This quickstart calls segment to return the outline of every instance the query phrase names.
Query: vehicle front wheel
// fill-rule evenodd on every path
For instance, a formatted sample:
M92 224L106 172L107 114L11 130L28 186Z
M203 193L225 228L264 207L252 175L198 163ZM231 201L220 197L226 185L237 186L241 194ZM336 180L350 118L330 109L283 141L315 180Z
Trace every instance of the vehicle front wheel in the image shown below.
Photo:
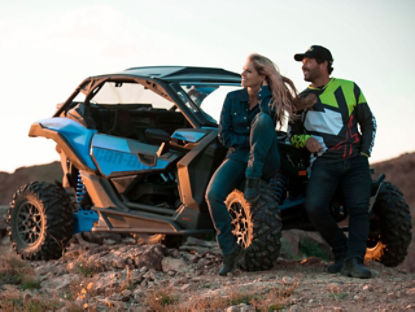
M385 182L376 199L373 209L373 214L370 220L370 231L366 253L365 260L375 260L380 262L389 267L393 267L403 262L407 254L407 250L411 240L412 235L411 230L411 218L409 208L402 194L396 186L388 182Z
M34 260L43 260L56 259L62 256L65 247L72 234L73 225L72 206L70 198L63 188L57 185L45 182L34 182L22 186L17 190L13 197L8 214L8 228L9 236L12 246L15 250L23 259Z
M261 187L259 199L253 203L246 201L242 192L236 189L229 194L225 202L227 208L232 220L232 231L236 238L238 244L245 249L245 256L241 265L244 270L251 271L270 270L279 256L281 244L280 239L281 237L282 223L278 207L278 200L273 191L267 184L263 183Z

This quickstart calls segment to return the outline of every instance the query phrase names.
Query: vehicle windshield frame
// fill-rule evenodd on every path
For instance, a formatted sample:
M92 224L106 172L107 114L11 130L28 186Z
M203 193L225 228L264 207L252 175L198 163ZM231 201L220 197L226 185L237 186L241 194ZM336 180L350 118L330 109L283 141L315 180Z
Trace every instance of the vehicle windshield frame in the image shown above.
M165 85L155 82L154 80L137 77L133 77L126 75L115 75L107 76L102 76L90 77L83 80L65 102L61 105L59 105L58 110L55 112L54 117L59 117L61 113L68 110L72 105L73 100L80 94L83 93L85 97L83 103L88 106L92 104L90 101L100 89L104 86L105 83L109 82L134 83L141 85L160 96L171 102L170 110L174 107L179 108L175 98L171 96ZM132 105L130 104L121 104L124 105Z
M203 109L203 105L197 105L188 93L183 87L185 85L211 86L229 86L234 87L241 88L240 82L218 81L194 81L191 80L187 81L181 81L169 83L172 88L178 95L185 106L194 113L204 126L218 126L219 120L216 121L212 116ZM185 104L189 102L189 105ZM220 103L221 106L224 103Z

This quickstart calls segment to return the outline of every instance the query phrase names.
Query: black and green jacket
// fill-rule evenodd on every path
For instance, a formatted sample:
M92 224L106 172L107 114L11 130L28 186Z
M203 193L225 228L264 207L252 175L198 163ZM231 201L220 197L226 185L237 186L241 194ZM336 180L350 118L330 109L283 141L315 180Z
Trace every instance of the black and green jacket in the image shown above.
M335 78L331 78L328 84L320 88L315 88L309 87L299 95L303 98L312 93L316 95L317 100L312 107L307 108L300 112L301 116L290 123L290 140L293 145L299 148L305 147L306 140L311 136L318 140L323 147L323 151L316 156L329 159L340 158L348 158L360 154L370 156L374 142L376 131L376 121L371 111L361 90L354 82ZM359 132L358 123L360 128Z

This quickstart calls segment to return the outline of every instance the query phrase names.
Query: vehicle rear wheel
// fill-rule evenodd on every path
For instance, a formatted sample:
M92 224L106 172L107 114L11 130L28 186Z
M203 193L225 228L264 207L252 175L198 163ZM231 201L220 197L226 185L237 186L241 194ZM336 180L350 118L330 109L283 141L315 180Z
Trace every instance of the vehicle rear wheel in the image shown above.
M373 208L374 213L370 221L370 231L365 259L369 261L374 260L381 262L386 266L394 267L403 262L407 254L407 250L411 240L412 235L411 230L411 218L409 208L402 194L396 186L388 182L385 182L377 198Z
M8 228L9 236L12 246L15 250L23 259L34 260L43 260L56 259L61 257L66 245L72 234L73 225L72 206L71 200L69 196L61 186L45 182L34 182L21 186L14 195L8 214Z
M245 200L243 193L236 189L228 195L225 203L232 220L232 231L236 238L238 244L245 249L245 256L241 265L244 270L251 271L270 270L279 256L281 244L280 239L281 237L282 223L278 207L278 200L272 190L266 183L262 183L259 198L256 202L252 204Z

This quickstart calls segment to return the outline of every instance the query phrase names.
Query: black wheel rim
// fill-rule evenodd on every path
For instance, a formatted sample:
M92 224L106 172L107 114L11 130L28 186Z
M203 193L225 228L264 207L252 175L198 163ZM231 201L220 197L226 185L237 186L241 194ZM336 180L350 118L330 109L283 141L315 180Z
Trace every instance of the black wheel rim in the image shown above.
M42 217L40 209L35 205L25 200L19 207L17 214L17 234L19 239L26 244L30 245L36 243L41 236L42 226Z
M241 246L247 248L248 229L248 225L249 225L247 217L245 212L242 206L239 202L234 202L229 206L229 211L231 218L232 232L236 238L237 243Z

